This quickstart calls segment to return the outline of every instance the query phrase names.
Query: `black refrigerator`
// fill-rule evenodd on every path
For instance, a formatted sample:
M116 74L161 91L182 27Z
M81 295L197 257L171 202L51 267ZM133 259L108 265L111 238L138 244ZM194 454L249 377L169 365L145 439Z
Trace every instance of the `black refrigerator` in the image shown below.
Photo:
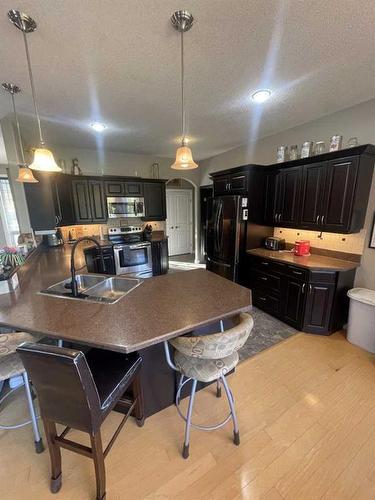
M245 215L241 206L241 196L221 196L207 199L206 247L206 269L234 281L237 281L238 275L238 270L241 248L244 243L244 221L241 220Z

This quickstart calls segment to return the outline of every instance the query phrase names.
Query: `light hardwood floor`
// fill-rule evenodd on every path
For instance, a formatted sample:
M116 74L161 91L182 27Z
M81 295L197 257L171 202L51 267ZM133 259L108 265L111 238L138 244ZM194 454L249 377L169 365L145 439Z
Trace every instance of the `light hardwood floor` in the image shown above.
M107 499L209 499L316 500L375 499L375 358L349 344L341 333L328 337L299 334L243 363L229 380L236 399L241 431L241 447L232 445L230 424L219 431L207 433L192 430L190 458L186 461L181 458L180 451L183 435L183 425L173 406L149 419L141 430L132 422L124 428L107 459ZM40 456L34 453L30 428L0 433L0 499L41 499L82 500L95 497L95 485L92 461L63 450L63 488L57 496L49 493L49 461L47 451ZM199 393L196 399L195 418L202 423L219 417L224 413L224 399L217 401L212 388ZM2 415L2 420L25 413L18 396ZM120 417L113 412L103 427L104 440L108 439Z

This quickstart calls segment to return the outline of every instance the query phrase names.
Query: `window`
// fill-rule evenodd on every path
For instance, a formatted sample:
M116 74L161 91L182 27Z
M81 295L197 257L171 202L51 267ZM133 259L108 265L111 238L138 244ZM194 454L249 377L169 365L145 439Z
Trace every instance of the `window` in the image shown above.
M4 239L0 243L9 246L17 246L18 241L18 237L20 233L16 212L9 179L5 176L0 176L0 222L2 227L0 227L0 240Z

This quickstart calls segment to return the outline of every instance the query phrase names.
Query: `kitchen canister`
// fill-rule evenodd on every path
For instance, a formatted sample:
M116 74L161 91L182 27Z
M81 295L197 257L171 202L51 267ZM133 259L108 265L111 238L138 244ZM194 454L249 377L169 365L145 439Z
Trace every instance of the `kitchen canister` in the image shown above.
M298 145L294 145L290 146L290 152L289 154L290 160L294 160L298 159Z
M325 142L323 141L318 141L317 143L316 141L315 147L314 154L317 155L323 154L325 151Z
M301 151L301 158L306 158L311 156L312 154L313 146L313 142L311 141L307 141L303 143Z
M278 147L277 152L277 163L281 163L287 161L288 157L288 146L282 145Z
M342 142L343 136L341 135L335 135L330 138L330 152L337 151L341 149Z

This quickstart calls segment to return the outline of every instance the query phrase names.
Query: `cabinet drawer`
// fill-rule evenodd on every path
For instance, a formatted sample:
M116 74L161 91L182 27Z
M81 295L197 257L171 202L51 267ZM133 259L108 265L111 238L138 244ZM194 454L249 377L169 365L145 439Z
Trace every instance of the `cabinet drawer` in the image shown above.
M255 306L265 310L275 315L279 316L281 312L281 302L279 298L272 295L261 289L252 290L252 296L253 302Z
M326 284L335 283L336 281L336 274L338 274L334 271L323 271L315 270L310 272L310 282L313 283L328 283Z
M265 259L257 256L249 255L249 264L253 267L260 271L269 273L274 272L281 273L286 272L287 265L281 262L275 261L271 259Z
M256 288L261 288L273 290L279 292L281 288L281 280L280 276L263 273L253 269L252 268L251 273L253 279L251 280Z
M309 279L309 270L304 268L296 267L298 266L287 265L286 268L286 272L288 275L301 280L306 281Z

